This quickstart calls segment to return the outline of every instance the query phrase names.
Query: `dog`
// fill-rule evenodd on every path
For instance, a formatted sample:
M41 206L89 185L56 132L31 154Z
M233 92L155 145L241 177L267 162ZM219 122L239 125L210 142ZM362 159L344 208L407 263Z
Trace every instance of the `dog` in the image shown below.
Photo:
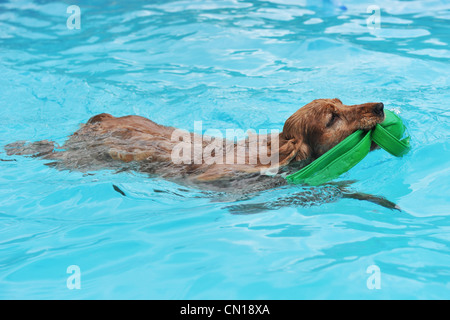
M54 142L46 140L32 143L18 142L7 145L5 148L8 155L30 155L53 161L48 164L61 169L87 171L105 169L134 170L158 176L186 185L192 185L213 190L236 189L246 189L255 190L264 189L285 183L285 179L277 175L273 177L261 174L265 168L277 167L281 173L288 173L299 170L322 155L357 130L370 130L384 120L384 103L367 103L356 105L344 105L340 99L317 99L302 107L287 119L281 132L276 135L259 136L266 144L266 155L270 161L263 162L260 155L251 150L260 143L248 138L238 142L224 140L216 142L211 152L197 161L185 155L182 162L174 161L174 152L181 142L174 138L177 128L160 125L144 117L133 115L117 117L104 113L92 117L59 148ZM207 148L212 136L205 139L194 133L188 133L184 145L193 145L198 138L203 138L200 144L202 149ZM217 155L217 150L230 150L234 152L230 162L216 160L224 160L225 155ZM246 151L240 155L239 149Z

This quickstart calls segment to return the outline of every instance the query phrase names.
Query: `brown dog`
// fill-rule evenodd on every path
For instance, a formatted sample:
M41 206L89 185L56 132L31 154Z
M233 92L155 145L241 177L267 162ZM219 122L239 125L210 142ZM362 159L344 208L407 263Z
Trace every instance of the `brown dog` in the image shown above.
M52 141L41 141L26 145L22 142L10 144L6 148L8 155L17 154L31 154L47 159L57 160L51 164L63 169L86 171L106 168L123 169L130 169L157 175L177 182L223 188L250 187L249 182L262 182L261 169L278 166L285 172L296 170L316 159L358 129L369 130L384 120L383 103L368 103L349 106L345 105L338 99L318 99L304 106L286 120L282 132L275 136L258 137L266 142L266 156L272 161L263 163L259 154L251 151L262 141L256 142L249 139L236 143L232 141L217 141L210 143L213 139L202 137L193 133L188 134L188 142L184 141L184 145L193 144L201 137L201 149L209 148L210 152L202 152L200 160L195 158L194 151L190 157L183 156L183 161L174 161L174 151L180 143L180 138L173 139L177 128L163 126L143 117L137 116L114 117L108 114L100 114L93 117L68 139L61 149L55 149ZM218 150L229 150L232 149L231 163L226 161L225 154L218 154ZM272 179L272 184L282 183L283 179Z

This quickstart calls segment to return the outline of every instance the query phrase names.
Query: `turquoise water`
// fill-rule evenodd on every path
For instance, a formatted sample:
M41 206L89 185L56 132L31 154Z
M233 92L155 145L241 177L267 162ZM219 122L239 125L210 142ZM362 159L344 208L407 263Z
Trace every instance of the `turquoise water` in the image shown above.
M342 0L342 4L326 1L275 0L271 1L94 1L76 1L81 10L81 28L71 30L66 27L68 2L29 1L0 1L0 186L0 298L38 299L324 299L429 299L450 298L450 105L450 4L446 1L375 1L380 8L380 28L367 28L369 2ZM377 150L340 179L357 181L350 187L355 191L382 196L397 204L402 210L391 210L369 202L335 197L326 201L309 201L249 212L238 209L288 197L302 188L293 186L271 189L239 201L222 194L191 189L137 173L93 172L89 174L55 170L39 159L6 155L2 147L12 141L49 139L61 143L84 122L97 113L108 112L117 116L131 114L142 115L162 124L193 130L194 121L203 121L203 128L238 129L280 128L289 115L313 99L338 97L347 105L379 100L402 116L412 137L412 151L401 160ZM80 266L82 288L69 290L67 268L72 265ZM369 289L367 269L374 264L380 268L381 289ZM113 184L127 195L114 191Z

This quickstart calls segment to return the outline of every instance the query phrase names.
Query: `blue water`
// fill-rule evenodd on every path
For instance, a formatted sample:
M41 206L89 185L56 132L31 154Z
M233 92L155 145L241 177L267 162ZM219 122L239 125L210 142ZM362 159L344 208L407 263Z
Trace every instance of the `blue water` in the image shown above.
M450 3L446 1L375 1L380 8L380 29L367 28L367 7L372 4L355 0L329 1L278 0L256 1L227 0L221 1L76 1L81 10L81 28L70 30L66 25L70 1L0 1L0 207L0 298L5 299L303 299L433 299L450 298L450 62ZM2 146L15 141L48 139L61 143L84 122L97 113L107 112L117 116L131 114L142 115L162 124L193 130L194 121L203 121L203 128L236 129L281 128L288 116L312 99L338 97L347 105L379 100L402 116L412 137L412 151L401 160L377 150L340 179L356 181L351 190L385 197L399 206L401 211L391 210L370 202L346 199L292 205L250 214L238 214L228 206L259 203L291 195L300 187L275 188L238 201L221 194L199 191L137 173L93 172L89 174L55 170L39 159L6 155ZM381 289L369 289L367 269L374 264L380 268ZM81 289L68 289L68 266L79 266ZM125 197L113 189L114 184L126 193Z

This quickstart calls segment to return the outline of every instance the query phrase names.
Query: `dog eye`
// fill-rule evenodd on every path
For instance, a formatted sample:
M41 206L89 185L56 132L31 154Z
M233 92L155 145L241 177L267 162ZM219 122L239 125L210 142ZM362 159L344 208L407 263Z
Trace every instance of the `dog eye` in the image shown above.
M332 115L329 121L326 126L327 128L332 126L336 121L339 117L336 113L332 113Z

